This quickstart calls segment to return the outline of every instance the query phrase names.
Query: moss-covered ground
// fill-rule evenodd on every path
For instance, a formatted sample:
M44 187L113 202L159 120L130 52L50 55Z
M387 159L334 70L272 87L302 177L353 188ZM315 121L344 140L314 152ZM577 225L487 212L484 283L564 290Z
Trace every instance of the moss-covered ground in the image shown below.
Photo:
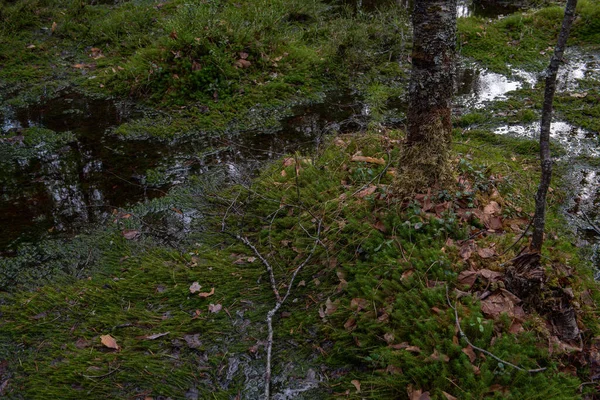
M3 375L10 378L3 392L10 398L183 398L194 393L201 398L259 397L264 369L266 331L264 317L275 301L266 271L258 256L232 235L245 235L273 267L282 291L293 270L316 248L309 264L299 273L290 298L275 318L274 393L314 374L317 388L304 393L305 398L329 398L340 394L348 398L405 398L411 390L429 391L434 399L448 394L459 398L579 398L581 384L594 366L567 352L542 316L525 307L526 315L508 307L492 312L477 299L483 292L504 293L492 275L503 275L504 267L522 247L509 248L525 228L537 175L536 144L475 132L455 137L457 184L453 191L417 196L411 201L399 202L392 193L395 169L386 164L398 154L401 131L337 136L318 158L289 157L273 165L248 187L234 186L225 193L205 193L204 200L215 211L211 231L225 233L205 235L204 241L182 252L144 246L142 237L133 239L116 227L102 261L102 271L81 280L43 286L36 290L1 295ZM549 233L544 255L549 285L575 293L586 347L599 332L595 312L599 295L590 266L579 257L566 232L558 208L565 196L556 185L550 199ZM456 305L461 327L473 344L525 369L548 368L538 373L521 372L484 354L473 353L457 332L455 315L447 300ZM111 349L100 342L103 335L113 336L120 349ZM465 282L465 270L478 271L474 282ZM201 286L201 297L190 289L195 281Z
M289 278L310 254L310 262L299 272L288 300L276 315L272 386L274 394L294 393L300 398L427 398L453 398L572 399L593 396L598 371L598 307L600 296L590 263L575 245L561 210L567 195L561 188L560 167L550 193L546 243L542 259L549 289L571 293L582 332L581 343L562 343L546 315L511 297L501 283L506 267L527 242L528 236L513 246L526 229L538 177L537 143L491 134L488 121L526 122L535 120L539 91L534 88L457 119L454 138L452 154L456 183L451 190L421 193L408 200L395 197L395 166L404 133L375 126L367 132L332 137L316 156L293 155L275 162L250 183L227 188L193 185L144 205L116 212L109 226L92 235L80 235L74 243L85 248L79 263L52 266L51 276L19 276L18 264L12 272L15 286L0 293L0 394L13 399L261 398L266 358L266 315L276 302L264 262L235 236L246 237L273 268L280 292L286 291ZM179 115L165 123L150 118L121 127L123 135L169 136L206 125L225 127L257 103L274 108L317 95L332 83L360 85L376 112L383 115L387 98L401 94L405 18L389 13L362 14L318 2L205 1L192 8L188 2L90 2L30 0L0 4L2 24L0 47L2 92L16 104L33 101L62 85L75 85L93 91L134 96L149 103ZM555 7L495 20L461 19L462 53L502 73L507 64L538 71L547 63L539 53L552 44L560 15ZM148 207L176 215L194 206L206 216L192 243L176 241L169 247L156 240L162 232L142 215ZM556 107L563 117L594 130L598 117L586 118L574 109L596 110L597 89L591 83L584 98L559 94ZM583 46L594 46L597 2L583 2L573 39ZM471 343L499 357L503 362L472 348L459 333L458 323ZM526 369L546 368L536 374L518 370L507 363ZM66 248L50 249L51 258Z

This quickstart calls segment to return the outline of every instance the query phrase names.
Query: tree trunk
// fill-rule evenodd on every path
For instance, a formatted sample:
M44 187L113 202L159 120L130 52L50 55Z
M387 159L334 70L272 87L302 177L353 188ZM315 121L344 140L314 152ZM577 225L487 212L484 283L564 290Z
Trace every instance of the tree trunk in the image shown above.
M550 130L553 106L553 100L556 88L556 82L557 74L564 52L572 23L575 17L575 11L578 0L567 0L563 21L557 44L549 66L546 72L545 89L540 134L540 150L541 172L541 179L535 199L535 213L533 221L533 226L534 230L531 247L533 251L540 252L542 248L545 224L546 204L546 198L552 175L552 161L550 151Z
M449 158L452 128L451 121L451 103L453 92L453 81L455 69L457 0L416 0L413 12L413 32L412 69L409 90L409 106L407 118L408 130L406 144L401 157L400 170L400 186L411 191L447 183L451 177Z

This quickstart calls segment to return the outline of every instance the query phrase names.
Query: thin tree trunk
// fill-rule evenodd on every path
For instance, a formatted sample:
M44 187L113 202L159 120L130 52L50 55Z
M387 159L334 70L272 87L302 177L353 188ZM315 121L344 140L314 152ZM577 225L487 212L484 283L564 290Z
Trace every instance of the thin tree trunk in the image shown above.
M449 152L451 141L451 102L453 94L453 81L455 69L457 0L416 0L413 12L413 30L412 69L409 90L409 107L407 117L408 130L406 143L400 165L402 171L400 184L418 189L420 185L427 187L441 183L451 176L449 168Z
M549 66L546 72L544 100L543 104L540 137L541 181L535 198L536 202L533 224L534 229L531 247L533 251L540 252L542 248L544 234L546 210L546 198L552 175L552 161L550 151L550 130L553 106L553 100L556 88L556 82L557 74L564 52L572 23L575 17L575 11L578 0L567 0L563 21L557 44Z

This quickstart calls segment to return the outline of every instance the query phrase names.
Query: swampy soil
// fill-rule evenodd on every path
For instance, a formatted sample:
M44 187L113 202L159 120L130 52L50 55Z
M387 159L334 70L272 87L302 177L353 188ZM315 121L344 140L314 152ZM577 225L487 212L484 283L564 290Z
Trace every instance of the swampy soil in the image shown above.
M559 15L556 7L519 12L512 6L477 2L460 7L461 65L457 73L453 147L457 178L456 190L422 194L407 202L394 196L395 160L403 139L410 32L405 2L269 2L270 15L258 0L239 3L209 2L91 2L80 7L61 2L54 8L41 2L0 6L0 17L17 32L2 53L12 57L0 70L1 235L0 240L0 394L14 399L55 398L261 398L265 386L267 313L276 303L276 291L292 293L274 319L272 398L414 398L425 392L432 398L592 398L599 373L597 306L600 295L593 276L598 263L598 130L598 64L590 24L577 26L560 85L552 134L558 172L550 197L547 245L543 255L548 302L541 309L530 307L504 288L505 268L525 245L538 168L536 138L542 89L539 78ZM570 343L560 336L552 313L558 303L575 307L581 331L580 341ZM600 6L583 1L580 25L593 20ZM491 351L499 360L473 349L473 345ZM546 369L537 374L512 368Z

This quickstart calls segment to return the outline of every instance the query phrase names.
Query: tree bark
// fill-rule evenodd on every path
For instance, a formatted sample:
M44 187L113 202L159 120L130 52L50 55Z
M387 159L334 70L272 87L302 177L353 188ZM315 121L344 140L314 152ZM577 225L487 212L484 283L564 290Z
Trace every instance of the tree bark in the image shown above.
M446 183L451 176L449 161L452 129L451 120L451 102L453 94L453 82L455 70L457 0L416 0L413 12L413 32L412 69L409 90L409 106L407 118L408 129L406 143L401 159L400 168L401 185L412 190L417 190Z
M550 150L550 129L552 117L553 105L553 100L556 88L556 80L558 71L564 52L572 23L575 17L575 11L578 0L567 0L563 21L555 50L546 73L544 100L542 112L540 135L540 145L541 179L535 199L535 212L533 222L533 233L531 249L536 252L540 252L543 244L546 212L546 198L552 175L552 162Z

